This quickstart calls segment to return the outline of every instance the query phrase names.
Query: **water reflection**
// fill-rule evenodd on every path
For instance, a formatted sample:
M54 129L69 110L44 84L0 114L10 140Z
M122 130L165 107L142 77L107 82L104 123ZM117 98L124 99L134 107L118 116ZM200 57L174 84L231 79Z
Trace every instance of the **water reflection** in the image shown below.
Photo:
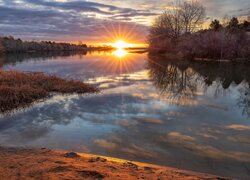
M153 56L149 55L148 67L149 71L149 75L151 78L155 87L160 90L160 92L168 97L173 103L182 105L192 103L190 102L195 102L196 96L205 93L209 88L213 90L215 97L223 96L230 92L230 87L234 87L235 90L239 84L240 87L236 105L242 109L242 113L250 118L250 68L248 63L224 63L198 62L178 61L174 61L158 56Z
M77 55L81 57L87 55L87 53L92 53L89 51L74 52L70 51L57 51L53 52L49 51L48 52L44 52L28 53L13 53L5 55L1 55L0 58L0 62L3 62L1 63L0 64L0 68L8 64L15 65L16 63L20 63L30 61L43 61L52 60L57 57L70 57L75 56Z
M213 64L170 61L162 57L148 56L144 54L127 54L120 59L111 52L92 52L92 54L46 58L42 62L31 59L13 63L4 63L3 68L30 71L41 71L58 75L65 77L78 78L97 85L103 90L99 95L69 96L62 96L58 95L44 102L36 104L31 108L13 115L0 117L0 144L10 146L43 147L77 151L117 157L204 172L226 176L249 179L250 159L249 151L250 147L250 134L249 109L249 66L237 64Z
M183 105L188 104L186 105L194 103L195 96L197 93L199 84L198 82L199 76L197 76L195 72L190 68L186 62L178 62L170 61L163 59L159 59L159 57L157 57L149 56L148 66L149 72L149 76L152 80L155 87L160 90L160 92L164 94L170 100L174 103Z
M123 57L127 54L127 51L123 49L117 49L116 52L115 50L113 54L118 57L122 58Z
M2 69L11 69L25 71L34 71L45 72L50 74L54 74L66 78L74 78L85 80L91 77L101 76L105 76L109 75L113 76L117 74L134 72L144 68L144 61L145 55L136 54L127 52L123 49L121 54L118 56L114 55L115 52L111 51L91 51L78 53L72 52L57 53L27 54L11 54L3 57L2 64L3 64ZM123 57L119 56L122 55Z

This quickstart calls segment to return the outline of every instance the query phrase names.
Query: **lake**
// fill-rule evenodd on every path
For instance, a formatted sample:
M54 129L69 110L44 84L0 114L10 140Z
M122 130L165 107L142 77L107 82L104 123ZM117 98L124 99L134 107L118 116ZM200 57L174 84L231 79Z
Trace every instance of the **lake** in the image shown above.
M48 148L88 153L109 156L150 163L230 177L246 179L250 179L250 64L193 62L185 62L170 60L166 58L145 53L129 53L122 50L112 52L87 52L79 54L62 53L38 54L13 54L0 58L0 68L7 70L13 70L43 72L69 79L77 79L94 85L100 88L101 92L97 94L75 95L69 95L65 96L58 94L49 99L36 103L32 107L18 111L12 114L0 115L0 146L38 148Z

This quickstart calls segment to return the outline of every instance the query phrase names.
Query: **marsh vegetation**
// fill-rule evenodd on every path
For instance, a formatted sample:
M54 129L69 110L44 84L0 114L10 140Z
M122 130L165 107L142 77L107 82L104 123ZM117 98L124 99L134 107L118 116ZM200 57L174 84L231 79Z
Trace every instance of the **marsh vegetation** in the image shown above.
M79 94L86 93L91 93L99 91L95 88L80 81L70 80L65 80L55 76L51 76L40 73L28 73L13 71L6 71L0 70L0 112L4 112L12 110L21 107L25 107L38 100L48 97L53 93L61 93L66 94L75 93Z

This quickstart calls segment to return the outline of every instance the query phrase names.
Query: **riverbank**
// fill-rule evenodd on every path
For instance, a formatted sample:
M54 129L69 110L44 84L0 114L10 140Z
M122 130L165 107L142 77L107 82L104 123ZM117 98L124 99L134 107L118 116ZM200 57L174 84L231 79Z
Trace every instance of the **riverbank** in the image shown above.
M80 81L72 80L65 80L55 76L47 75L43 73L26 72L10 71L6 71L0 70L0 113L8 112L15 109L20 108L26 107L30 105L34 102L48 97L53 93L71 94L74 93L80 94L87 93L93 93L99 90L94 87L86 84Z
M220 63L225 63L223 62L230 63L249 63L250 61L250 59L248 58L244 58L226 59L217 59L207 58L189 57L189 58L184 56L182 53L163 53L155 53L149 52L149 56L152 57L160 58L166 61L181 61L199 62L203 62Z
M71 153L63 151L55 151L47 149L29 149L7 148L0 147L0 179L151 179L149 180L158 179L210 179L208 180L217 179L223 179L223 178L211 175L165 167L137 162L133 162L116 158L104 157L87 154L79 154L71 152Z

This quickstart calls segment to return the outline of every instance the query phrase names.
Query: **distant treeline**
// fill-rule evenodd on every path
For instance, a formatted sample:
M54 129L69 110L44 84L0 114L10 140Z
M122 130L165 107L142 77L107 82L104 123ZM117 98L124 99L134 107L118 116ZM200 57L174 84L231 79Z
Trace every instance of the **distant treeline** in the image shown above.
M239 23L238 19L234 17L228 23L224 25L220 24L219 20L213 20L210 25L210 28L205 30L201 30L197 32L190 35L183 36L180 40L179 47L182 51L184 56L188 58L214 59L218 59L223 60L221 59L234 60L250 60L250 22L246 21Z
M208 29L202 29L202 25L205 21L205 8L197 1L177 2L179 3L174 4L176 7L165 12L156 19L154 24L151 28L149 38L148 38L150 50L153 53L172 53L176 54L180 57L192 59L196 58L207 59L221 59L234 60L239 59L243 60L250 59L250 17L241 23L235 16L232 19L226 20L222 23L216 19L212 21Z
M9 53L13 52L17 53L22 52L33 52L52 51L79 51L88 49L86 44L79 44L79 45L67 43L59 43L48 41L34 42L36 41L23 41L20 39L15 39L14 37L10 36L8 37L0 37L0 53Z

